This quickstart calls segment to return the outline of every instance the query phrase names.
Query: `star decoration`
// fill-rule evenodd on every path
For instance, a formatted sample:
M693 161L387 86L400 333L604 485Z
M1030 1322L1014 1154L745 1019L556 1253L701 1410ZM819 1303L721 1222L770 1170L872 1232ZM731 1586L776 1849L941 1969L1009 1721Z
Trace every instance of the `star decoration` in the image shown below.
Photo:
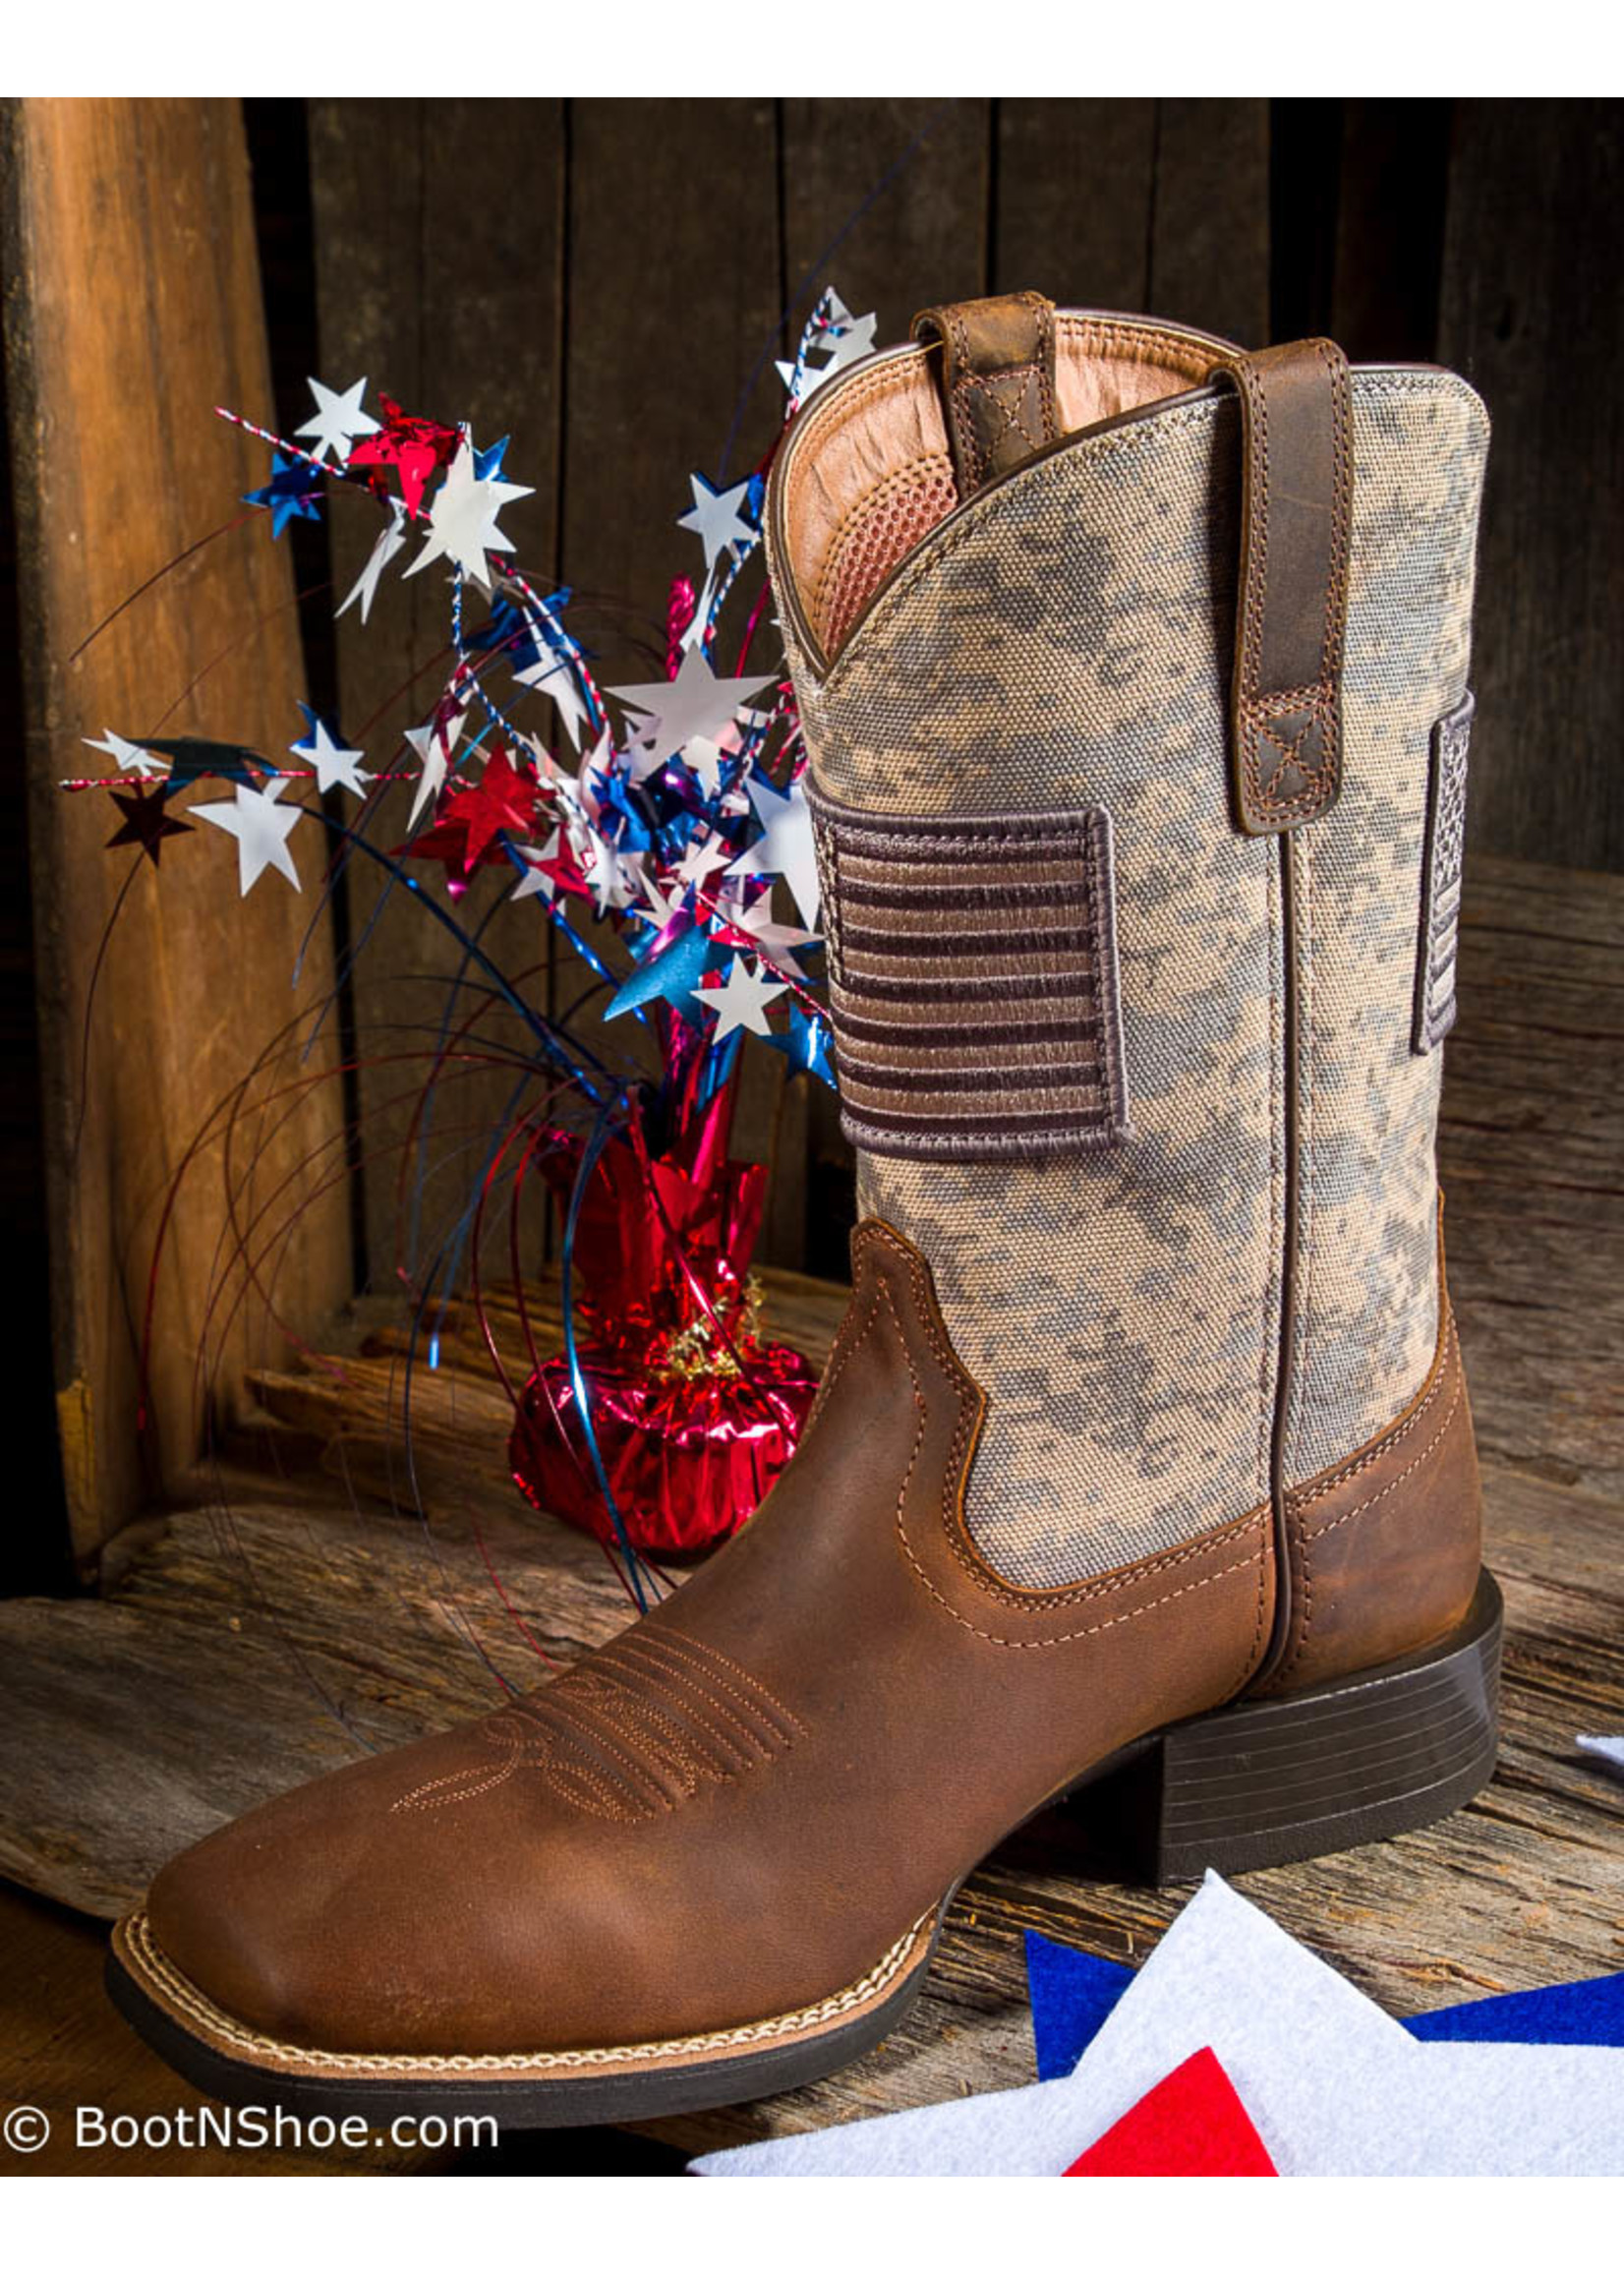
M510 857L516 855L522 874L509 897L514 903L530 897L542 897L549 906L554 904L560 886L552 864L556 864L562 841L562 830L555 826L545 846L525 845L509 847Z
M768 1033L768 1046L783 1051L788 1060L791 1075L802 1073L814 1075L832 1088L837 1086L832 1044L832 1031L828 1020L792 1001L788 1013L788 1026L783 1033Z
M680 752L681 760L695 776L708 798L715 799L721 792L721 767L725 754L718 742L703 735L691 736Z
M741 510L750 498L752 485L748 479L725 491L718 491L703 474L695 473L689 477L694 502L690 510L678 517L678 526L698 534L704 547L707 571L714 570L720 554L728 548L749 546L757 532Z
M133 772L143 779L160 777L168 771L166 762L144 745L127 740L109 729L99 741L87 737L82 738L88 748L106 753L116 759L122 771Z
M712 989L695 988L691 991L695 1000L717 1013L717 1021L709 1039L715 1045L736 1029L745 1028L760 1035L770 1034L765 1006L787 989L784 981L764 981L759 963L752 973L743 955L735 955L723 987Z
M347 468L367 472L370 485L381 496L382 471L392 465L398 473L405 511L415 518L419 514L426 486L437 470L450 464L460 447L460 431L432 420L409 416L390 396L379 393L384 422L377 435L364 437L350 452Z
M631 711L648 715L637 723L634 735L646 753L634 766L639 780L684 748L695 735L714 740L730 725L735 712L760 690L773 683L774 673L718 680L700 648L686 650L675 679L607 690Z
M535 663L514 671L515 682L548 694L555 705L572 749L579 752L582 727L588 723L589 715L573 666L568 658L546 648Z
M295 431L298 438L310 437L311 455L324 460L329 450L340 463L348 456L351 443L363 437L379 433L379 423L361 408L368 380L364 378L341 393L311 378L307 380L316 406L315 415Z
M437 558L446 558L488 592L491 584L487 552L511 552L511 544L496 524L498 515L507 503L533 494L532 488L493 479L482 479L475 470L476 454L469 439L450 462L445 478L429 504L429 533L422 551L405 573L412 577Z
M467 866L474 866L502 830L525 834L534 826L537 788L533 776L512 767L506 747L498 742L491 752L478 785L455 795L455 808L467 834Z
M274 452L271 480L258 491L244 495L243 501L271 511L273 538L279 538L287 524L294 519L319 520L319 497L323 482L320 471L304 460Z
M389 519L379 534L357 581L334 614L340 616L359 600L363 624L368 620L383 569L407 542L406 509L399 499L389 498L387 502L389 509Z
M713 870L726 865L732 848L715 831L691 841L675 873L676 879L685 887L702 888Z
M778 362L777 369L791 397L792 406L799 409L825 381L846 366L873 352L878 317L873 314L854 319L836 295L830 295L828 327L814 344L827 349L827 359L814 365L809 351L798 372L793 362Z
M267 867L274 867L298 890L303 890L287 840L306 809L297 804L284 808L277 801L288 785L282 778L269 781L263 791L239 786L232 801L192 807L193 814L227 832L238 840L240 895L245 896Z
M442 704L427 724L405 731L404 738L417 754L422 770L409 818L409 827L414 827L424 809L436 799L446 780L450 755L460 734L463 722L460 708L448 709Z
M174 738L150 737L148 747L171 761L168 780L171 789L209 777L254 787L260 776L271 771L264 759L248 746L197 737L186 736Z
M732 928L765 951L780 964L796 950L817 944L820 934L794 925L772 921L772 891L763 892L748 907L733 912L729 919ZM791 961L790 970L797 968Z
M375 778L361 771L363 752L340 745L327 723L307 705L300 703L310 730L303 739L289 746L291 754L308 759L316 769L318 789L324 794L335 787L342 787L360 798L366 795L365 786Z
M191 833L190 825L175 819L165 811L167 787L161 787L150 792L138 788L130 793L112 792L112 800L125 818L121 827L107 842L108 848L137 845L155 866L159 866L162 842L168 837Z
M689 1007L692 1000L715 1004L718 991L704 991L699 981L723 961L703 924L692 924L674 941L648 956L625 980L605 1011L606 1020L658 1000L662 1000L693 1025L703 1024L700 1015Z
M502 832L528 833L535 820L536 783L528 774L513 769L504 746L497 745L492 752L479 783L448 790L433 827L396 849L397 854L439 860L445 865L447 886L455 898L465 891L477 867L508 860L508 847L502 841Z
M811 820L803 786L798 782L782 793L769 782L754 776L747 785L750 798L764 835L729 866L728 875L783 875L804 923L815 926L819 917L820 892Z

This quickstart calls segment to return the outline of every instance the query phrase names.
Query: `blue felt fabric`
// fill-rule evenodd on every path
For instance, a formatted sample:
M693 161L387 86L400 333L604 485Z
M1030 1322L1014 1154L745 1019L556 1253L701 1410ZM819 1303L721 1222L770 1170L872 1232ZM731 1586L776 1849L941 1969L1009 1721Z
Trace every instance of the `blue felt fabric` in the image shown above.
M1540 1990L1488 1997L1407 2018L1403 2026L1421 2041L1591 2045L1624 2048L1624 1972ZM1039 2080L1068 2076L1134 1976L1132 1968L1068 1948L1030 1930L1025 1934L1025 1952Z
M1133 1979L1133 1969L1058 1944L1030 1929L1025 1933L1025 1952L1039 2080L1046 2081L1072 2073L1084 2050Z
M1624 2048L1624 1972L1579 1982L1476 2000L1407 2018L1403 2025L1413 2036L1424 2041L1590 2045Z

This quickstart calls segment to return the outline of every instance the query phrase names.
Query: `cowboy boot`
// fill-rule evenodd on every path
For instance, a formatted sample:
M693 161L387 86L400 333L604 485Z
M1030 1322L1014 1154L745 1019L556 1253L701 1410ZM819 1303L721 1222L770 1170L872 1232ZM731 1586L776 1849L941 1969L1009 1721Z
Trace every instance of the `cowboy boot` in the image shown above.
M1438 1245L1434 1148L1441 1038L1452 1017L1474 539L1487 426L1472 390L1436 369L1349 369L1322 340L1252 356L1177 326L1067 313L1026 295L933 312L913 345L850 368L797 415L771 484L771 561L809 746L845 1125L859 1155L853 1295L798 1454L751 1524L650 1615L557 1681L469 1726L362 1762L259 1809L172 1863L116 1937L112 1989L135 2024L194 2081L221 2096L352 2111L487 2111L521 2125L647 2118L799 2084L875 2044L916 1993L954 1890L1013 1827L1067 1792L1135 1837L1155 1877L1280 1863L1417 1826L1465 1801L1492 1772L1499 1603L1480 1565L1478 1465Z

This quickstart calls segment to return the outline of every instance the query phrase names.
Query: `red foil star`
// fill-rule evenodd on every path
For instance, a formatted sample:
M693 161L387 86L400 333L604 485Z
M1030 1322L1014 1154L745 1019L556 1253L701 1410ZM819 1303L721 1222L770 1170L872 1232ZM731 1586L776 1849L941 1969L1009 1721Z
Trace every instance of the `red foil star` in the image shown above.
M460 443L459 432L430 419L409 416L390 396L379 394L383 422L380 432L364 437L353 446L346 461L347 469L368 472L370 486L380 496L383 491L382 470L391 465L397 469L404 503L415 518L420 511L425 489L436 471L448 465Z
M534 825L538 785L532 772L514 769L503 744L493 747L478 785L449 787L442 794L435 825L407 845L395 848L397 855L439 860L445 866L447 890L456 898L465 892L478 866L504 862L509 856L499 839L504 830L527 836Z

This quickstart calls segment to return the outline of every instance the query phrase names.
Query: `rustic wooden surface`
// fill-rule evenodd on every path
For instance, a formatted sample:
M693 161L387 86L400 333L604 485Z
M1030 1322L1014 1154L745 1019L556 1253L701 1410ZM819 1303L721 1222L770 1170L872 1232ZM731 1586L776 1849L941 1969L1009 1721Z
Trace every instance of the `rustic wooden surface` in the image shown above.
M298 897L273 875L242 902L230 845L204 825L165 845L160 879L139 851L103 849L119 818L101 794L63 795L58 779L118 773L114 760L84 748L81 736L213 733L276 751L295 737L302 678L287 552L233 500L265 479L268 453L211 417L213 403L261 397L268 386L264 330L241 116L233 101L16 101L5 106L5 332L28 709L28 762L59 1430L74 1549L87 1564L159 1477L184 1474L199 1444L194 1370L224 1219L218 1148L207 1148L188 1180L170 1232L151 1379L157 1430L137 1455L137 1335L158 1213L193 1134L289 1020L331 986L329 935L318 922L297 994L288 985L327 848L319 825L303 824L293 843L308 885ZM281 1241L280 1303L307 1325L347 1292L342 1191L335 1187ZM278 1129L260 1123L261 1195L339 1129L337 1085L317 1080ZM195 554L154 590L132 600L146 580L236 512L245 523ZM250 1345L242 1313L220 1348L223 1403ZM127 885L125 906L91 991L104 926ZM322 1049L281 1079L319 1074L331 1061ZM87 648L98 624L127 600L132 604Z
M0 1775L0 1871L82 1908L108 1914L136 1893L164 1855L267 1791L490 1702L497 1679L531 1681L617 1629L628 1609L594 1545L527 1513L504 1481L504 1412L464 1314L448 1321L440 1371L413 1392L418 1514L398 1429L407 1337L386 1305L357 1312L336 1359L344 1379L305 1367L256 1375L264 1422L188 1505L131 1535L107 1567L107 1601L0 1605L0 1706L10 1736ZM1624 1338L1624 1203L1619 1110L1624 1082L1624 881L1479 860L1468 896L1462 962L1463 1023L1450 1044L1442 1139L1451 1269L1484 1459L1489 1557L1508 1599L1504 1740L1495 1782L1460 1816L1384 1845L1247 1877L1246 1893L1395 2012L1624 1968L1624 1789L1574 1749L1576 1732L1624 1725L1624 1573L1617 1493L1624 1462L1616 1355ZM1057 1814L1010 1840L965 1884L919 2005L879 2050L833 2078L778 2099L661 2125L660 2138L692 2149L1029 2079L1033 2067L1020 1937L1027 1926L1107 1956L1137 1960L1189 1893L1122 1887L1086 1824ZM783 1337L821 1358L841 1305L837 1290L775 1273L769 1311ZM504 1360L519 1363L524 1341L510 1303L493 1312ZM544 1289L533 1321L544 1349L557 1334Z

